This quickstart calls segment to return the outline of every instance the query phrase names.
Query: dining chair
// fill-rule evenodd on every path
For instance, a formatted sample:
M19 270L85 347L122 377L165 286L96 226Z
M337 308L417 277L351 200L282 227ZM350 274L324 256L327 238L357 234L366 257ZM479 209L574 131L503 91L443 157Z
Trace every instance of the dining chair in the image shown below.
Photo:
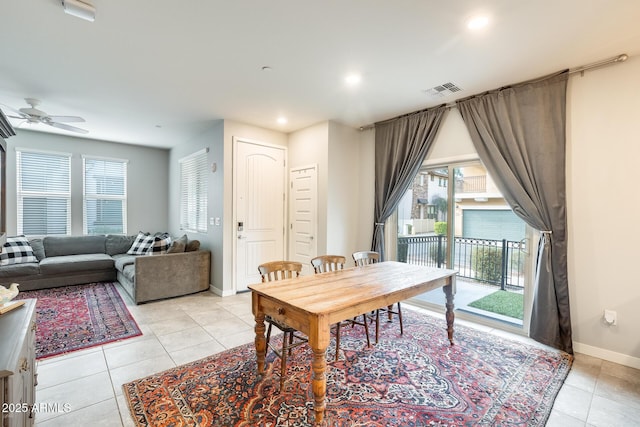
M371 264L379 262L379 253L372 251L360 251L358 252L354 252L352 255L356 266L362 266Z
M311 264L316 274L333 271L342 270L346 262L346 258L344 256L332 255L323 255L315 257L311 260ZM336 338L335 361L338 361L340 346L341 328L343 324L352 326L359 325L363 326L365 331L367 342L367 347L369 348L371 344L370 342L367 319L366 315L363 313L361 322L355 318L343 321L336 324Z
M299 334L297 330L266 315L265 320L268 324L266 340L267 345L281 360L281 367L280 390L284 387L287 357L291 355L291 350L309 341L306 337ZM264 283L298 277L302 269L302 263L291 261L274 261L259 265L258 270ZM281 350L270 343L270 338L273 325L283 332L283 338Z
M378 343L379 339L379 320L381 311L387 313L388 322L392 322L392 316L397 314L400 328L400 334L403 335L403 323L402 318L401 303L398 301L396 311L393 307L393 304L383 308L377 309L375 312L375 320L376 324L375 333L375 342ZM353 253L352 256L356 266L364 266L378 262L380 257L379 253L374 251L359 251Z

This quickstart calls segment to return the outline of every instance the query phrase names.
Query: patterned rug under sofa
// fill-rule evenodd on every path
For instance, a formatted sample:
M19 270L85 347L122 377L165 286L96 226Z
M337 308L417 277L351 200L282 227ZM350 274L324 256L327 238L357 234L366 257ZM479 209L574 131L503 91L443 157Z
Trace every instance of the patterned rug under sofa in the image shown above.
M141 335L141 331L118 292L114 283L93 283L40 290L20 292L17 299L36 298L36 326L36 358L41 359Z
M367 350L362 328L343 328L340 360L333 363L334 341L328 352L326 410L323 426L528 426L543 426L548 418L555 398L569 371L573 360L569 354L529 345L458 325L454 334L455 346L449 346L444 320L405 309L404 313L404 335L400 336L397 323L385 323L382 328L380 342ZM264 378L257 375L254 344L246 344L200 360L122 385L136 426L236 426L313 426L313 400L310 369L311 352L307 346L299 347L288 361L287 377L284 389L279 391L279 361L269 350Z

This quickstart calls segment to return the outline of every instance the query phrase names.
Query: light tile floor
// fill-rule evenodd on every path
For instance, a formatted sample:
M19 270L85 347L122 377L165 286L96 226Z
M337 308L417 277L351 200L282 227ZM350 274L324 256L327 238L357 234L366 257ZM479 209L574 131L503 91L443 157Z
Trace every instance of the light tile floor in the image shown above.
M37 402L45 409L36 416L37 427L105 426L110 427L134 427L122 390L123 383L202 358L229 348L253 341L254 335L249 293L222 298L207 291L199 294L136 306L129 303L129 308L143 332L142 336L45 360L38 363ZM577 353L573 367L557 398L547 426L555 427L592 426L640 426L640 371ZM533 343L530 339L458 319L457 323ZM402 307L411 308L406 302ZM441 318L442 314L430 313Z

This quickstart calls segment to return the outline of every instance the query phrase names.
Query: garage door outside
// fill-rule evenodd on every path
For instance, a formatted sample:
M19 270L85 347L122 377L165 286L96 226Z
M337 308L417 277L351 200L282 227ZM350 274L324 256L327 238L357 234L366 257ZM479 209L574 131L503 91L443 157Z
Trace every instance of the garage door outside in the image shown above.
M510 210L493 210L465 209L463 212L463 237L494 240L500 240L505 239L511 241L519 241L525 238L525 223Z

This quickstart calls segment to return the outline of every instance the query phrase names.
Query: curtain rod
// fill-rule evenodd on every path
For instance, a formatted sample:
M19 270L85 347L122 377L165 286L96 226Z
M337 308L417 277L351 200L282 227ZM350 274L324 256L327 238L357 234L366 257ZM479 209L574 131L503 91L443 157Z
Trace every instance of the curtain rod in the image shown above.
M590 70L613 64L625 62L629 56L626 54L622 54L603 60L578 67L569 69L568 74L570 75L579 73L584 76L584 72ZM371 129L375 127L375 123L359 127L360 131ZM444 105L447 108L456 108L457 106L455 102L451 102ZM414 113L407 113L384 121L396 119ZM419 110L418 112L424 110Z

